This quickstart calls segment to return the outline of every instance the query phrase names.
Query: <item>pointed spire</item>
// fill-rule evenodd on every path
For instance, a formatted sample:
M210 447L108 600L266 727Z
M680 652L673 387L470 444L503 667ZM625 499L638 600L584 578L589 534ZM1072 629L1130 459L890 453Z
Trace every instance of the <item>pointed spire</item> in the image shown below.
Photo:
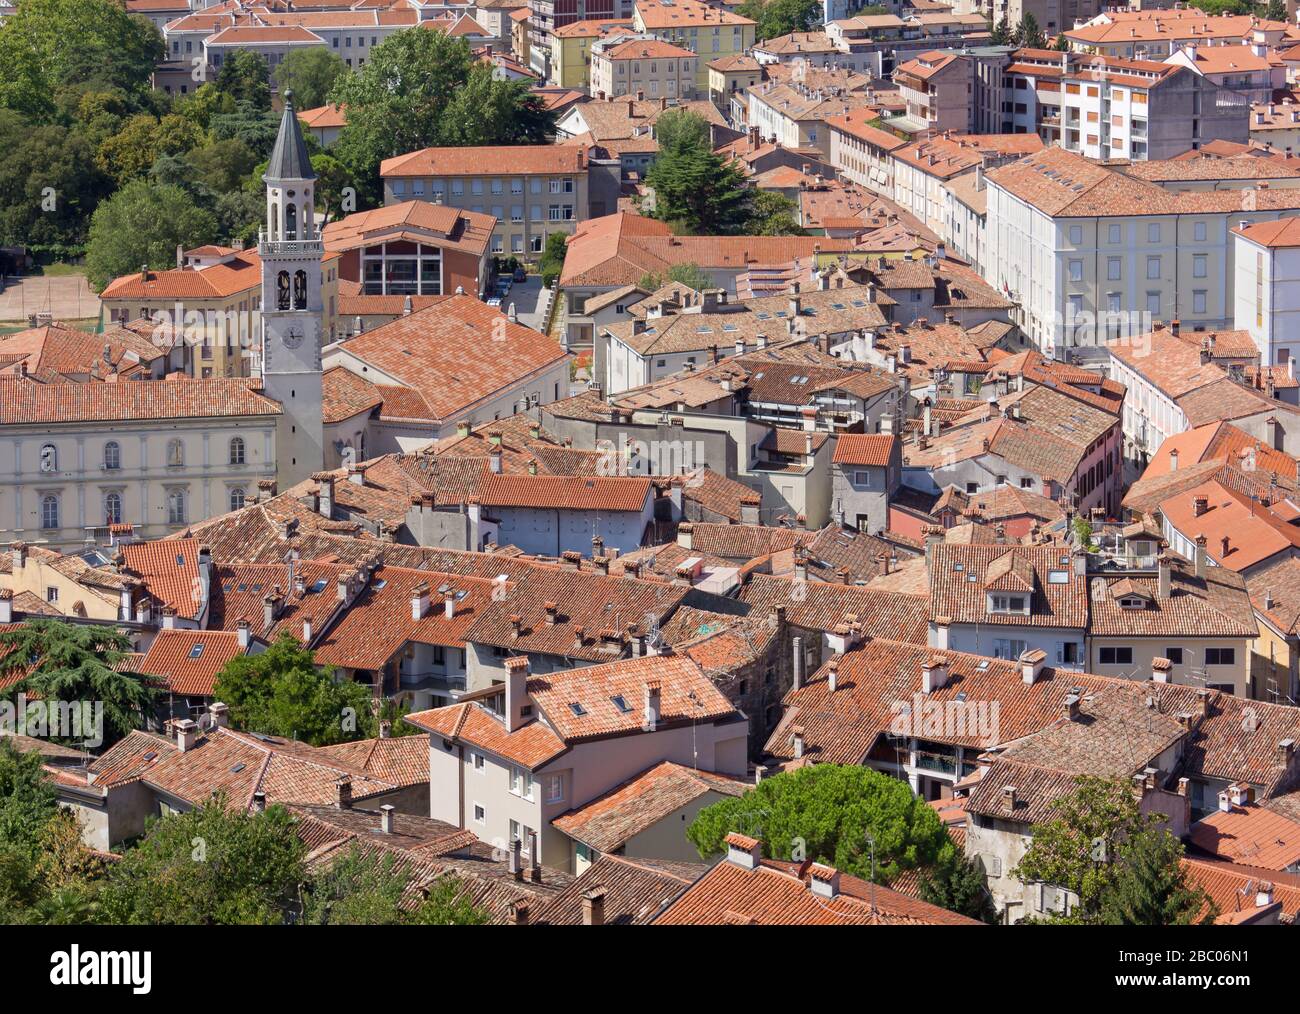
M284 107L277 137L264 177L264 181L281 180L315 180L315 176L292 100L292 91L286 90L284 94Z

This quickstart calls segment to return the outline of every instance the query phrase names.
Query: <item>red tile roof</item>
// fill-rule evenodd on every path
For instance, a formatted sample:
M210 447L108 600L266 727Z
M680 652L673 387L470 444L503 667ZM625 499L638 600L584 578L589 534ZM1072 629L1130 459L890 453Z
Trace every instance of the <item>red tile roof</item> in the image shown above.
M163 677L166 691L182 696L211 697L217 675L231 659L243 654L238 633L207 630L165 629L158 632L145 655L135 666L138 672Z
M518 175L549 174L578 174L586 171L586 148L579 145L550 144L536 145L428 148L383 160L379 173L386 178L490 175L499 175L504 171Z
M213 418L277 416L281 413L280 405L256 391L261 381L245 379L220 379L192 380L175 373L171 378L160 380L45 384L11 377L0 377L0 424L41 424Z
M898 446L898 437L891 434L843 434L838 438L833 458L835 464L866 466L887 467L890 463Z

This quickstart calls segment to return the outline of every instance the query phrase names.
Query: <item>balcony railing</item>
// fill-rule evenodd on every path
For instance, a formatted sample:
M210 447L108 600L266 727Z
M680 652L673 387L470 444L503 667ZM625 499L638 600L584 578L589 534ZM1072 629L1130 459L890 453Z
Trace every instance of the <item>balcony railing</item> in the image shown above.
M258 249L261 256L278 256L299 257L321 252L323 248L321 239L291 240L271 240L263 232L259 237Z

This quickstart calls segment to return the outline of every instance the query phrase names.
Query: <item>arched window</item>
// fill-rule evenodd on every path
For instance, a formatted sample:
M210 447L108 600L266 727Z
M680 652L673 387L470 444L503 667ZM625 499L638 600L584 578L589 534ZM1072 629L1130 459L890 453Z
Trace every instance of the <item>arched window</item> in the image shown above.
M184 449L183 442L177 438L169 442L167 446L167 466L184 466Z
M245 490L241 487L235 487L230 489L229 498L229 510L234 511L242 509L245 505Z
M108 441L104 447L104 468L110 470L117 470L121 468L121 454L120 445L115 441Z
M278 309L282 310L286 310L290 309L290 277L288 271L280 271L277 276L277 301Z
M187 498L185 490L173 490L168 493L167 501L168 505L168 523L174 525L185 524L187 520L187 513L186 504Z
M40 454L40 470L43 472L53 472L57 471L57 450L53 444L46 444L42 446Z
M299 270L295 272L293 292L294 308L299 310L306 309L307 305L307 279L305 270Z
M229 464L245 464L245 441L240 437L233 437L229 443Z
M271 203L270 225L271 231L270 239L274 241L278 239L279 224L278 220L279 216L279 208L277 203Z
M295 204L290 201L285 204L285 240L295 240L297 237L297 208Z
M122 515L122 496L114 491L105 495L104 502L105 523L112 525L121 523Z
M59 496L50 494L43 497L41 503L41 520L43 529L58 529L60 525L60 505Z

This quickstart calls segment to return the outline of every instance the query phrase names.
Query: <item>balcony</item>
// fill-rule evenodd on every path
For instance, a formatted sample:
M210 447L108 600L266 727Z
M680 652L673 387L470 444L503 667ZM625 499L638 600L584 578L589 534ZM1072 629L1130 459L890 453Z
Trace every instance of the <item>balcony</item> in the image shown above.
M954 754L945 754L928 751L916 750L915 755L915 761L914 766L919 769L950 775L955 775L957 770L957 762Z
M259 234L258 252L261 257L285 257L290 258L309 257L313 255L319 256L323 249L322 242L319 238L302 240L269 240L264 232Z

